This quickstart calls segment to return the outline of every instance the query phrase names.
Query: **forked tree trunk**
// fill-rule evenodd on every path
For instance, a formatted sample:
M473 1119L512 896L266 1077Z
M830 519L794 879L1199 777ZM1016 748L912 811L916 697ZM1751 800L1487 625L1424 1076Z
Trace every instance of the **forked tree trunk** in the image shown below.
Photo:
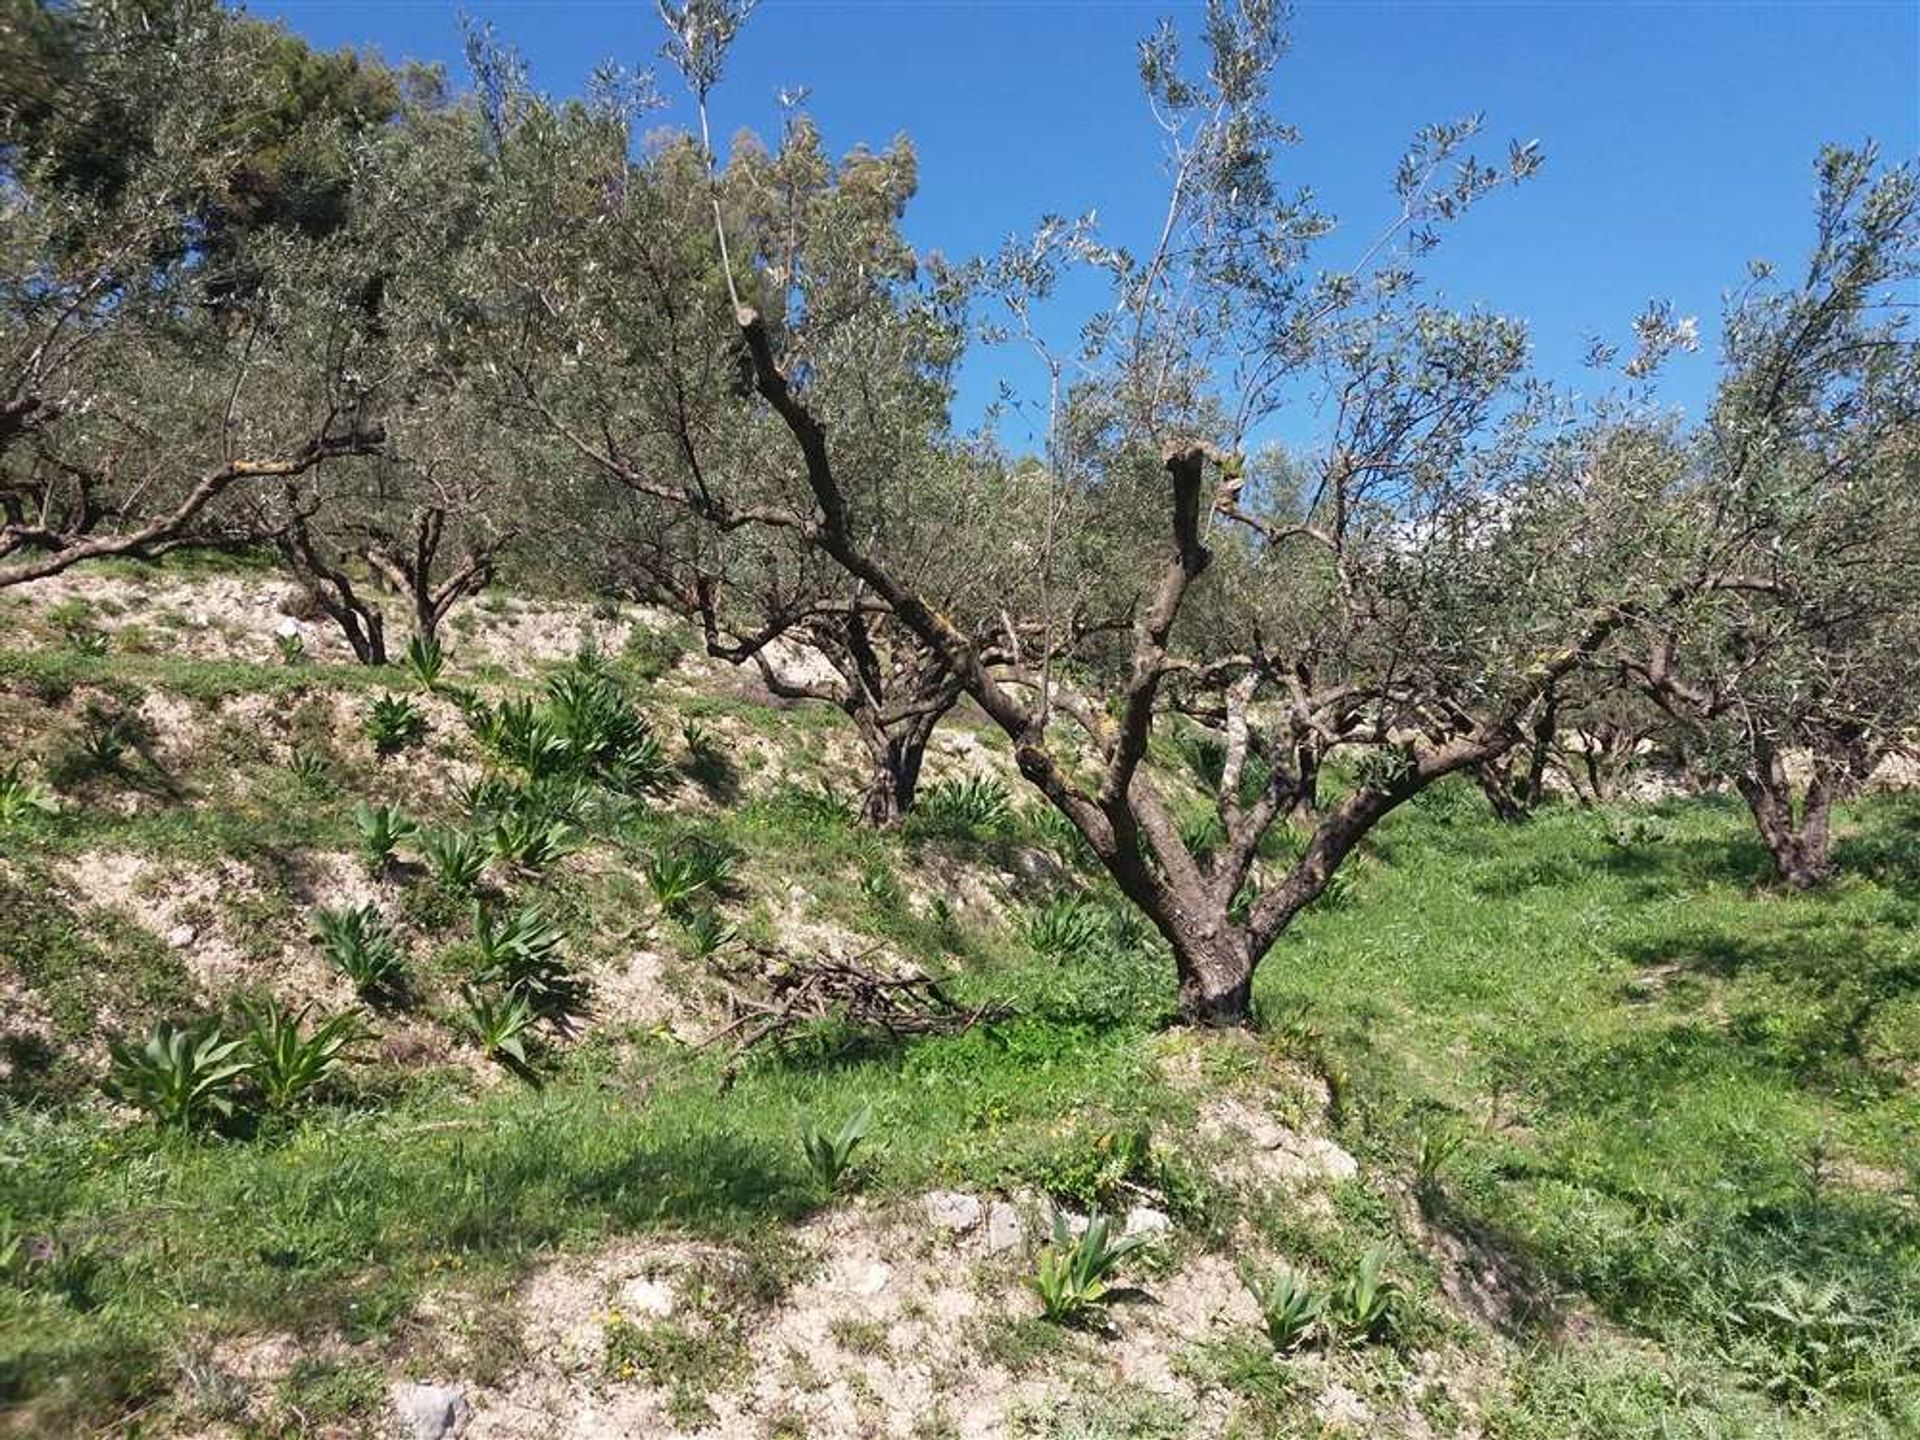
M1772 859L1777 881L1790 889L1807 891L1832 878L1831 816L1835 787L1817 765L1803 801L1796 810L1792 788L1776 756L1771 762L1737 778L1736 784L1752 814L1761 837Z
M860 811L861 823L877 828L891 828L899 824L912 809L923 764L929 732L916 728L907 734L868 740L872 768Z
M368 667L388 664L383 615L378 607L362 597L343 568L329 562L316 547L302 517L298 517L274 538L283 558L314 605L333 620L347 640L358 662Z
M1178 981L1178 1004L1183 1019L1190 1023L1219 1027L1238 1027L1250 1022L1252 1010L1252 983L1255 965L1246 937L1238 927L1224 927L1214 938L1174 944Z

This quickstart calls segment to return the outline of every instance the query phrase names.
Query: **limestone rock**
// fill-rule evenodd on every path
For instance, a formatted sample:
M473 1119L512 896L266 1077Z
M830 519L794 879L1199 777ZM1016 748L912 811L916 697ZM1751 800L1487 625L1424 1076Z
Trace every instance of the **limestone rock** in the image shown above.
M405 1433L417 1440L445 1440L457 1434L471 1414L471 1408L462 1390L457 1387L426 1384L405 1383L394 1386L392 1394L394 1407Z

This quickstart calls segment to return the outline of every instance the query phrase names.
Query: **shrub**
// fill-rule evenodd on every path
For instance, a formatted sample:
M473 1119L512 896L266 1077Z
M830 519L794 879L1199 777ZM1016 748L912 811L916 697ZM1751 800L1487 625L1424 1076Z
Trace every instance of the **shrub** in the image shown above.
M1326 1293L1313 1285L1296 1271L1285 1267L1265 1277L1244 1266L1240 1272L1242 1280L1259 1310L1266 1333L1275 1351L1285 1353L1301 1348L1316 1338L1324 1321L1328 1302Z
M1112 1218L1096 1209L1089 1216L1085 1230L1077 1237L1073 1236L1064 1215L1056 1209L1053 1216L1053 1241L1038 1257L1036 1271L1028 1283L1040 1298L1046 1319L1059 1324L1081 1324L1095 1307L1105 1302L1111 1293L1108 1281L1122 1260L1148 1243L1148 1236L1128 1237L1114 1233Z
M363 996L394 989L400 977L403 961L397 942L387 921L371 904L323 908L315 913L315 937L332 963L348 977Z
M874 1115L870 1104L864 1104L843 1121L836 1131L829 1132L816 1125L809 1125L800 1136L802 1153L810 1172L825 1190L831 1191L838 1187L850 1169L855 1151L871 1130Z
M306 655L304 639L299 631L278 631L274 637L277 652L283 665L296 666L304 662Z
M310 1003L290 1012L271 1001L246 1009L249 1027L244 1038L251 1058L250 1073L266 1105L274 1111L286 1111L305 1094L331 1080L342 1067L348 1048L371 1034L356 1014L348 1010L319 1021L309 1033L303 1033L302 1026L314 1006Z
M186 1131L212 1115L232 1115L234 1091L249 1067L242 1040L227 1040L212 1022L183 1027L164 1021L157 1023L141 1046L119 1041L110 1045L110 1070L104 1086L109 1096L148 1111L161 1126Z
M364 732L373 744L377 754L386 757L419 743L426 733L426 719L411 698L388 693L373 698L363 724Z

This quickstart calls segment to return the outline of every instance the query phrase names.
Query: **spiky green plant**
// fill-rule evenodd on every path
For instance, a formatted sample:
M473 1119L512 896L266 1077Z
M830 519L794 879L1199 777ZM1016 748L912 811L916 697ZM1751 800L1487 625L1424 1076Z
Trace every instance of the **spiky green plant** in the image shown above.
M539 874L578 847L580 835L571 823L541 813L536 809L513 809L494 817L490 832L491 848L503 861L528 874Z
M386 873L394 864L400 846L413 838L418 832L418 826L396 807L389 805L373 806L363 801L356 804L353 815L360 837L360 854L369 870L377 875Z
M372 699L363 723L363 729L378 755L384 758L417 744L423 739L427 728L426 718L409 696L384 693Z
M315 938L333 964L352 981L362 996L387 992L396 987L404 964L399 945L387 921L372 904L361 904L319 909L314 916Z
M1038 1256L1035 1273L1027 1282L1040 1298L1046 1319L1061 1324L1075 1324L1084 1321L1092 1310L1111 1296L1109 1280L1122 1261L1148 1243L1147 1235L1126 1236L1115 1231L1113 1219L1096 1208L1089 1214L1085 1230L1075 1237L1061 1211L1054 1211L1052 1243Z
M663 912L675 916L687 914L695 897L722 893L731 881L735 866L733 852L712 842L688 842L659 849L648 860L645 867L646 880Z
M302 1029L315 1006L310 1002L291 1012L270 1000L243 1008L249 1023L244 1038L251 1059L250 1074L265 1104L274 1111L286 1111L307 1094L334 1078L341 1070L351 1046L372 1034L354 1011L345 1011L320 1019L310 1031Z
M475 981L524 997L538 1018L561 1019L578 1009L582 996L582 984L559 952L565 937L537 905L526 905L498 920L487 907L477 901L473 908L473 925L479 960Z
M57 813L57 803L49 790L25 774L23 762L15 761L0 767L0 831L21 824L35 816Z
M713 908L709 906L693 910L682 919L679 926L683 941L683 951L688 959L698 962L708 960L731 943L737 933L737 929Z
M1288 1353L1303 1347L1317 1337L1329 1302L1326 1293L1297 1272L1285 1266L1269 1275L1262 1275L1244 1265L1240 1271L1241 1278L1259 1310L1270 1342L1277 1352Z
M469 894L477 888L485 872L489 856L488 845L482 838L469 830L448 827L421 830L419 837L419 850L435 879L448 890L460 894Z
M1005 829L1012 816L1012 800L1006 784L993 776L977 775L957 780L944 780L926 788L917 801L915 811L921 822L968 833L985 834Z
M1353 1272L1334 1292L1328 1312L1333 1325L1349 1340L1360 1342L1384 1339L1397 1327L1402 1301L1401 1286L1385 1273L1387 1253L1384 1247L1375 1245L1367 1250Z
M461 989L462 1004L457 1016L485 1053L522 1075L530 1074L531 1064L526 1048L527 1039L536 1017L526 996L513 992L493 993L470 984Z
M832 1131L810 1124L801 1135L802 1154L810 1172L825 1190L831 1191L837 1188L848 1174L856 1151L871 1130L874 1116L870 1103L864 1103Z
M109 1045L110 1065L104 1088L111 1097L148 1111L162 1127L186 1131L214 1115L225 1116L233 1114L235 1089L249 1068L243 1039L227 1040L215 1024L208 1022L183 1027L163 1020L155 1025L143 1043L114 1042Z
M301 634L295 631L276 633L275 638L276 649L282 664L288 666L296 666L304 662L306 655L305 643Z
M304 788L317 792L326 789L331 782L330 768L325 757L313 750L302 747L292 751L287 762L287 772Z
M422 688L430 693L437 690L445 668L445 653L441 642L435 636L415 635L410 641L405 652L405 667Z
M1088 902L1069 897L1057 900L1028 915L1021 924L1022 935L1036 953L1049 959L1077 955L1101 947L1106 939L1105 919L1100 910Z

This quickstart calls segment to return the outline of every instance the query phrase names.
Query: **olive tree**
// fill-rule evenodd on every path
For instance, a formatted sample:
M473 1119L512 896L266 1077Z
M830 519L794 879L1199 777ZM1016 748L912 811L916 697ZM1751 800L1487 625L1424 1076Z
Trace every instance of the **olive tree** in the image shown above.
M1645 490L1665 503L1673 569L1692 601L1622 634L1624 673L1673 719L1693 765L1712 778L1728 777L1747 803L1781 884L1804 889L1830 875L1832 807L1866 780L1887 754L1909 744L1920 710L1920 350L1911 333L1911 295L1920 270L1920 178L1913 164L1883 166L1874 149L1828 149L1819 159L1814 247L1803 269L1788 282L1761 262L1726 310L1722 381L1698 432L1629 448Z
M711 178L701 140L655 136L636 159L632 136L646 104L632 89L603 85L590 102L554 106L524 87L510 62L489 51L482 72L492 78L493 231L470 273L468 303L503 417L562 446L575 472L555 477L551 523L602 533L608 512L625 518L610 565L633 591L673 607L699 627L709 655L755 668L774 695L829 704L846 714L871 763L860 814L873 825L890 825L911 808L931 731L964 693L946 655L816 544L806 475L789 461L779 419L743 403L754 382L733 321L731 288L743 283L817 393L835 395L841 475L868 503L867 543L913 574L983 654L1009 654L1042 638L1007 622L1032 571L1020 518L1038 493L1018 474L947 434L950 369L960 345L957 278L923 266L896 227L916 179L907 144L832 159L806 117L792 112L774 150L742 136L723 177ZM716 251L722 235L744 268L733 276Z
M383 440L375 395L384 377L378 347L355 320L365 297L331 286L324 241L294 225L240 223L236 204L266 140L249 119L273 112L280 69L266 62L286 36L200 0L149 7L102 2L35 12L22 71L47 83L20 87L0 116L0 586L30 582L100 555L151 555L189 541L218 537L220 502L231 492L310 473L342 457L375 452ZM312 128L335 134L337 118L314 113ZM292 150L296 137L282 130L274 145Z
M1128 643L1079 667L1007 663L949 616L908 567L874 540L912 501L863 484L847 395L821 382L803 327L758 305L763 268L725 245L724 171L714 183L736 346L759 409L784 431L785 452L762 463L799 471L810 506L769 518L732 512L739 524L773 523L806 539L940 657L1011 743L1019 770L1078 831L1106 871L1171 944L1184 1012L1196 1020L1239 1024L1249 1016L1254 968L1378 821L1441 779L1498 757L1525 732L1553 684L1589 660L1641 602L1618 557L1579 544L1592 502L1581 468L1539 430L1550 407L1525 381L1524 329L1500 316L1451 310L1424 295L1413 266L1442 230L1491 191L1529 176L1538 160L1530 146L1512 146L1498 169L1471 158L1474 120L1422 131L1393 182L1398 212L1375 243L1338 269L1318 263L1333 222L1276 181L1273 154L1292 137L1267 114L1267 80L1285 45L1278 6L1217 0L1205 11L1206 66L1191 74L1169 27L1142 46L1142 76L1166 139L1168 194L1163 224L1144 257L1087 242L1080 254L1112 280L1114 304L1088 322L1072 388L1099 413L1105 444L1071 481L1093 512L1151 466L1158 477L1158 559L1127 574L1136 616ZM1208 800L1217 823L1205 844L1186 826L1169 782L1146 762L1157 732L1174 712L1211 717L1222 758ZM1326 420L1300 489L1266 483L1247 458L1251 442L1282 408L1319 401ZM666 7L684 72L702 101L741 7L701 3ZM1283 825L1304 783L1294 761L1304 738L1353 778L1298 837ZM1012 628L1068 629L1029 595ZM733 372L712 396L736 394Z

